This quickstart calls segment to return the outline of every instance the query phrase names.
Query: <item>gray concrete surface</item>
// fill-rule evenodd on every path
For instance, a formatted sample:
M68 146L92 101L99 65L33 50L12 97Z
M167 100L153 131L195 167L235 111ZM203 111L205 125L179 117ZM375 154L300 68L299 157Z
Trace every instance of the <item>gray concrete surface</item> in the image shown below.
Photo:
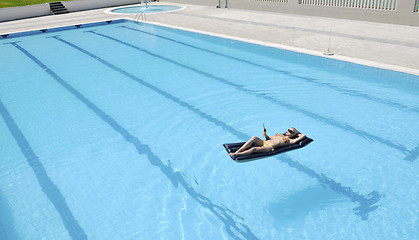
M181 4L187 8L179 11L169 13L147 14L147 22L167 25L236 38L273 46L319 55L327 51L329 41L330 29L332 29L330 50L334 53L333 58L402 71L419 75L419 27L338 19L277 13L235 9L229 8L218 8L205 6ZM92 22L123 18L132 19L135 14L110 14L103 12L107 9L93 10L54 16L48 16L0 23L0 34L42 29ZM170 2L160 2L160 4L170 4Z
M386 23L419 26L419 13L414 12L416 0L392 0L396 2L396 10L385 10L349 7L323 6L312 4L299 4L300 0L285 0L280 1L276 0L171 0L171 1L182 4L197 4L211 6L220 5L223 9L226 5L230 8L253 10L274 12L292 14L311 16L319 16L324 17L346 19L368 21ZM344 0L340 1L336 1L342 4L349 0ZM319 3L321 1L311 1Z

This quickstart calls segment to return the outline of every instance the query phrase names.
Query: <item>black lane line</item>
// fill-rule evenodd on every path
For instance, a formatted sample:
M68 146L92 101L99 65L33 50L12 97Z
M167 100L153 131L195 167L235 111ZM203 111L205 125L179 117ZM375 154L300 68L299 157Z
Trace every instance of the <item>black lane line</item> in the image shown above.
M181 172L173 170L170 164L165 165L161 159L154 154L149 146L143 143L136 137L131 134L111 117L59 76L47 66L34 56L16 43L11 43L13 45L26 55L43 69L64 88L72 94L125 139L128 142L134 146L140 155L146 155L151 164L159 168L175 187L182 185L187 193L202 206L208 209L224 223L227 233L234 239L257 239L248 226L244 223L243 219L239 217L229 209L215 204L208 198L199 193L191 186L187 182ZM58 40L63 41L57 37L52 37ZM97 60L102 61L99 57ZM83 238L75 238L78 239L85 239Z
M322 82L314 78L300 76L287 71L278 69L247 60L214 51L189 44L185 42L180 41L160 35L148 32L138 29L131 28L126 26L120 26L117 28L122 28L127 29L133 31L140 32L145 34L163 39L185 46L205 52L220 56L244 63L267 70L277 73L283 74L295 78L314 84L321 87L327 87L334 90L350 96L360 97L371 101L376 102L394 107L399 109L403 111L413 111L419 113L419 108L412 106L407 106L403 104L385 99L380 98L368 95L368 94L360 92L353 90L342 88L331 83Z
M321 173L318 173L296 161L293 160L283 153L283 155L276 158L286 163L290 166L316 179L321 183L328 186L337 192L342 194L347 197L352 201L360 204L359 207L354 208L355 214L361 217L362 220L367 220L369 212L373 211L378 208L375 204L383 197L378 191L373 191L365 196L364 196L353 191L350 187L346 187L337 182ZM122 74L141 85L150 89L162 96L186 108L192 112L227 131L239 138L239 139L246 140L251 137L246 134L241 132L233 128L224 122L213 117L195 107L143 80L108 62L84 49L57 36L52 38L54 38L62 42L67 45L72 47L98 61L110 68Z
M259 93L246 88L243 86L235 83L223 78L219 77L213 75L178 62L174 60L165 57L151 52L142 48L112 37L93 31L85 31L93 34L109 39L145 53L152 56L168 62L172 63L181 67L202 75L206 77L220 82L233 87L244 92L249 93L258 97L269 101L274 104L294 110L314 119L350 132L359 136L379 142L397 150L401 151L404 155L409 155L410 151L402 145L396 144L391 141L369 133L362 130L357 129L352 126L348 124L342 123L331 118L325 117L305 109L297 105L291 104L262 93Z
M57 186L48 175L42 163L34 152L31 146L1 100L0 101L0 112L9 130L13 136L30 167L31 167L42 190L53 205L59 214L65 227L67 230L71 238L75 240L87 240L87 235L73 215L64 197ZM10 43L14 46L18 48L18 44Z

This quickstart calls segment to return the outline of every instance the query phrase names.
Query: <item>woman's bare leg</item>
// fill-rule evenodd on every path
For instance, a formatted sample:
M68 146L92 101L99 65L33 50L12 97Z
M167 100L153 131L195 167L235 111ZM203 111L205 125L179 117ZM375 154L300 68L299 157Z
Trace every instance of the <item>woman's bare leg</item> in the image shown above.
M229 155L232 157L240 156L244 156L249 155L255 153L261 153L268 152L272 151L272 148L269 146L263 146L261 147L253 147L249 149L245 150L241 152L236 151L235 153L230 153Z
M263 140L262 140L259 138L255 136L254 136L246 142L242 147L238 149L235 153L239 153L249 148L250 148L254 143L256 147L263 146Z

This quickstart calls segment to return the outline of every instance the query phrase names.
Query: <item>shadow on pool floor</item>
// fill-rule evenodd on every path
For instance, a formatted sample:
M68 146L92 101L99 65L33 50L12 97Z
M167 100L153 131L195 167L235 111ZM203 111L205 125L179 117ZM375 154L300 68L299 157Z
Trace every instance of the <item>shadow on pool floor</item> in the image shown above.
M310 212L314 212L322 210L328 207L337 203L345 202L349 202L345 197L324 186L320 184L316 184L295 193L289 196L286 196L278 202L273 203L269 204L267 210L280 225L286 225L300 220L306 217Z

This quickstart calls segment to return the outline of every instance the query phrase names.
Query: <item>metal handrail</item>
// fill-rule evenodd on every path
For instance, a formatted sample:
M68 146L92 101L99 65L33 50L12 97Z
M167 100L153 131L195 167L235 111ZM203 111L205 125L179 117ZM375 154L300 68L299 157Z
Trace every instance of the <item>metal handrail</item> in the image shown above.
M144 12L140 10L136 15L134 18L134 22L138 22L137 23L141 20L143 21L147 21L145 12Z

